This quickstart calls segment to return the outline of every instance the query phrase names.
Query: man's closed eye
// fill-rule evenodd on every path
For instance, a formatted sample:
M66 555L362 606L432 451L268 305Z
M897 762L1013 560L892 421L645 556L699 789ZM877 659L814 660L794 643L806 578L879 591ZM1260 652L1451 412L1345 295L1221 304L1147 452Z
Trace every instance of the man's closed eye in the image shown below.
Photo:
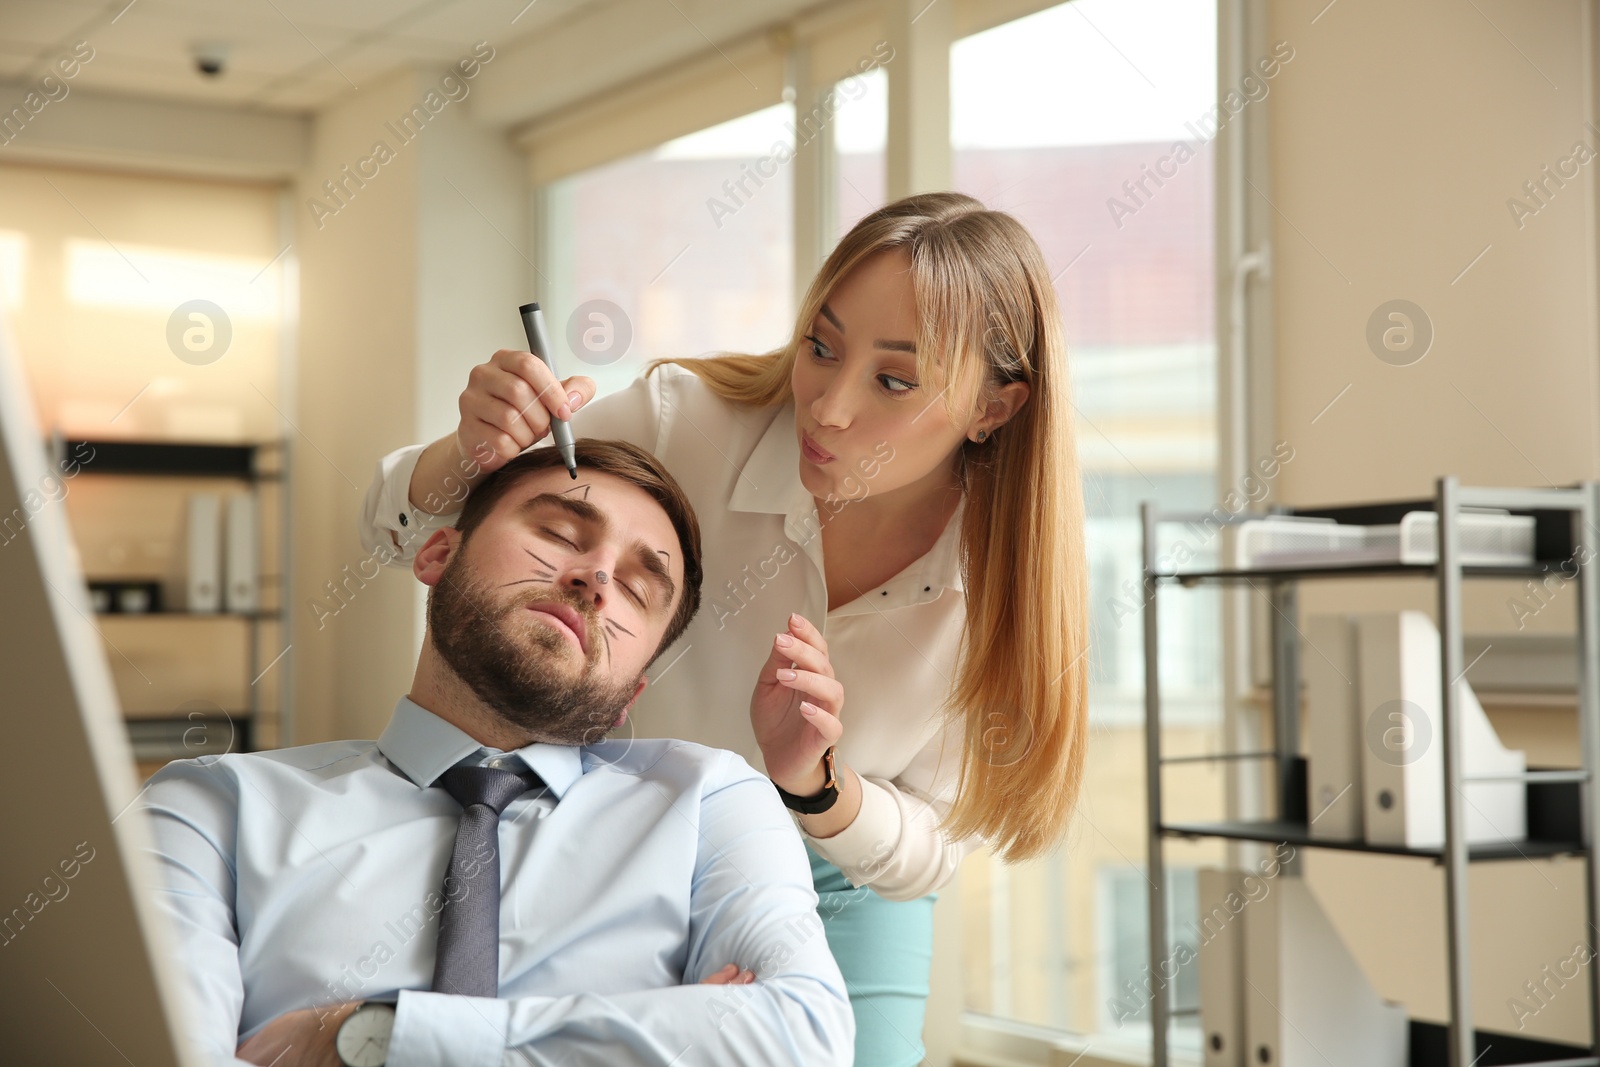
M549 527L540 527L540 532L561 544L575 551L582 551L581 547L568 537ZM647 610L647 595L634 586L624 583L619 583L620 586L637 605L642 610Z

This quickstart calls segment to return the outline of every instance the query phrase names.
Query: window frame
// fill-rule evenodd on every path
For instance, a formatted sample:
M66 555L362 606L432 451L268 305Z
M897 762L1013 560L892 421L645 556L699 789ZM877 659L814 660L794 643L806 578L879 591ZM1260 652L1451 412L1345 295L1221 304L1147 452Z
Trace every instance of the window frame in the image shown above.
M513 143L524 152L533 256L539 274L551 280L552 248L564 222L550 194L556 181L788 99L803 111L845 78L887 33L884 5L876 0L841 0L667 70L607 91L511 131ZM1270 320L1252 308L1241 310L1253 294L1236 284L1242 232L1264 243L1271 221L1245 197L1247 171L1259 188L1267 188L1263 166L1265 123L1258 114L1230 125L1219 135L1215 156L1218 383L1218 480L1237 467L1250 442L1271 434L1270 392L1250 383L1270 379L1270 355L1260 337L1270 336ZM1092 1048L1093 1038L963 1010L953 1064L976 1067L994 1064L1072 1062L1078 1067L1113 1067L1150 1062L1150 1057ZM815 137L812 150L796 151L793 210L796 303L835 241L835 165L833 137ZM1218 0L1218 86L1236 81L1244 65L1242 41L1264 35L1265 10L1261 0ZM950 5L955 40L1058 6L1062 0L943 0ZM1234 663L1236 649L1250 650L1250 609L1223 606L1222 662ZM1224 678L1224 733L1231 739L1244 727L1234 710L1251 681ZM1230 766L1227 792L1231 817L1248 787ZM1170 1063L1186 1067L1200 1061L1174 1049ZM889 144L895 144L897 113L889 108Z

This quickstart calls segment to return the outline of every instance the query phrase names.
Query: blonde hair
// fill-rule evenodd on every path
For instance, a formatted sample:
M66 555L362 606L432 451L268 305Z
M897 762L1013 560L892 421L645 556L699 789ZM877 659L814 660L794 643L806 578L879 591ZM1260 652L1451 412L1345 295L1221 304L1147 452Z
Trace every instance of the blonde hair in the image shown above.
M1036 242L1018 221L960 193L944 192L913 195L868 214L841 240L809 287L788 346L766 354L657 359L645 371L670 362L692 371L724 399L761 408L789 401L792 363L829 293L850 271L875 253L897 248L909 254L918 318L916 341L919 380L984 381L987 394L1006 381L1027 382L1028 402L982 443L965 441L960 459L966 502L961 537L961 564L967 607L959 663L943 713L961 720L964 739L957 795L943 827L955 839L981 834L1008 862L1038 856L1063 838L1082 783L1087 734L1088 597L1082 492L1071 417L1064 331L1050 275ZM974 411L967 399L947 390L945 408L959 425Z

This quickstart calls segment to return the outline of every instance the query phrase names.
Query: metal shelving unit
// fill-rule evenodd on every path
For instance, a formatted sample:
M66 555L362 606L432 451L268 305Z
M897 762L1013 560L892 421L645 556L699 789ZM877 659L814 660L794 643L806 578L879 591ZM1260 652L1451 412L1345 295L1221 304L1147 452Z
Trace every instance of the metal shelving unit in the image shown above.
M1437 479L1435 498L1329 508L1278 508L1272 514L1328 518L1351 524L1394 523L1406 512L1430 509L1439 515L1437 564L1158 571L1158 526L1164 522L1218 520L1215 514L1163 513L1150 501L1141 505L1146 699L1147 855L1149 880L1160 890L1150 895L1148 914L1151 975L1157 975L1168 954L1163 843L1167 837L1213 837L1429 858L1444 865L1450 1017L1444 1063L1464 1067L1480 1062L1472 1016L1468 930L1467 871L1469 862L1567 854L1587 856L1585 904L1589 924L1600 922L1600 884L1593 852L1595 827L1600 824L1600 792L1593 777L1600 766L1600 589L1595 571L1600 562L1579 559L1584 530L1600 530L1600 481L1553 489L1463 487L1455 476ZM1303 778L1297 774L1300 711L1299 634L1296 626L1298 582L1353 577L1399 576L1436 578L1441 647L1445 841L1442 848L1418 849L1312 839L1307 824ZM1461 736L1455 680L1464 673L1461 603L1463 581L1483 577L1539 579L1567 562L1576 563L1580 771L1529 771L1518 778L1534 786L1575 786L1578 798L1577 839L1468 847L1465 828ZM1162 758L1158 591L1163 583L1194 587L1202 584L1263 583L1271 603L1273 745L1269 751L1174 759ZM1161 769L1172 762L1267 759L1275 766L1277 812L1275 819L1216 823L1169 823L1163 819ZM1458 520L1462 507L1490 507L1535 517L1535 564L1525 568L1462 566ZM1591 1044L1584 1055L1519 1061L1554 1067L1600 1066L1600 981L1589 982ZM1171 984L1158 991L1151 1001L1153 1065L1167 1067ZM1229 518L1230 525L1267 515L1243 513Z
M277 520L277 552L270 560L258 553L258 610L202 612L167 610L107 616L118 619L139 619L157 627L165 620L241 620L247 625L246 707L189 712L188 716L132 714L125 717L136 759L155 761L218 751L251 751L263 743L262 713L267 710L256 684L273 652L262 643L271 634L286 642L289 620L287 612L290 531L287 493L288 461L287 441L275 440L238 444L155 441L67 439L53 433L48 444L58 464L84 444L92 447L93 460L82 463L81 474L231 479L244 483L253 500L262 540L257 543L260 554L264 545L268 512L263 506L263 494L271 488L279 495L272 513ZM286 663L278 666L287 673L278 682L272 748L290 743L292 687ZM213 734L227 747L218 750ZM196 746L196 736L207 743Z

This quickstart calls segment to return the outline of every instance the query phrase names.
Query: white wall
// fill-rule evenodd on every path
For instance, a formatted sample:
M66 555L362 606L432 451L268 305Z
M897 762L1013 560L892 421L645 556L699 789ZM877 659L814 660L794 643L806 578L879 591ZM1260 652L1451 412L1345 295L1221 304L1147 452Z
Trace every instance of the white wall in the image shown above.
M1323 5L1270 5L1271 39L1291 42L1296 56L1274 83L1270 104L1273 246L1277 435L1297 450L1280 478L1281 500L1296 505L1431 496L1436 476L1455 473L1467 484L1544 486L1600 476L1594 203L1596 163L1590 163L1519 229L1506 202L1581 139L1594 149L1594 6L1577 0L1384 3L1379 0L1341 0L1310 22ZM1308 878L1383 992L1425 1019L1445 1018L1443 887L1439 869L1425 862L1307 851ZM1572 860L1475 865L1469 882L1476 1023L1481 1028L1517 1030L1507 1003L1544 966L1568 957L1575 941L1596 938L1581 922L1581 866ZM1368 348L1364 330L1375 307L1397 297L1422 306L1436 331L1431 351L1410 367L1385 364ZM1346 608L1433 607L1432 583L1311 583L1302 587L1302 614ZM1573 984L1528 1023L1524 1035L1587 1040L1585 991ZM1467 629L1491 633L1517 629L1505 604L1520 582L1468 590ZM1558 726L1521 731L1514 709L1500 715L1503 732L1533 746ZM1570 630L1573 597L1538 620L1540 629Z
M472 365L486 360L495 348L520 343L516 307L527 299L529 266L522 256L527 224L520 163L499 132L472 124L468 96L441 109L407 142L398 135L400 119L438 87L441 71L417 70L378 83L315 119L311 160L298 184L298 241L303 271L298 395L302 446L298 456L298 497L302 501L296 599L301 625L298 700L301 743L343 737L376 737L410 681L420 643L424 588L405 572L377 569L359 543L355 523L363 493L381 455L396 447L449 433L457 421L456 401ZM346 181L342 206L325 194L323 182L342 177L347 164L357 175L377 173L361 185ZM394 153L390 162L361 165L380 140ZM344 607L325 588L350 576ZM311 599L336 612L319 630ZM314 198L335 214L307 205Z

